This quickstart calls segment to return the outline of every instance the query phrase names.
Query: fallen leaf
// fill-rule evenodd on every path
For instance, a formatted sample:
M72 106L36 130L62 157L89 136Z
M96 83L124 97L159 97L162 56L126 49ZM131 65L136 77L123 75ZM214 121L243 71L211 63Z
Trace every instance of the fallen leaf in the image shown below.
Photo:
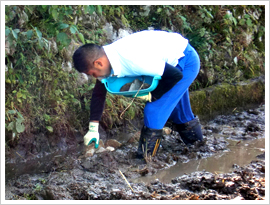
M199 196L197 195L193 195L188 199L191 200L199 200Z

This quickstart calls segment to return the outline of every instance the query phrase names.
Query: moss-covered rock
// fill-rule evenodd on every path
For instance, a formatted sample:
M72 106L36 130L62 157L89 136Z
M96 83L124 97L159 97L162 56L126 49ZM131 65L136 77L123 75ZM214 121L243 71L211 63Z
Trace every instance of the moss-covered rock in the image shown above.
M190 97L191 105L194 113L199 116L203 119L208 119L212 117L217 114L222 114L226 113L231 110L238 108L245 108L252 105L252 104L256 104L263 103L265 99L265 85L264 78L260 77L252 80L250 80L235 84L228 84L226 83L209 87L201 90L191 92Z

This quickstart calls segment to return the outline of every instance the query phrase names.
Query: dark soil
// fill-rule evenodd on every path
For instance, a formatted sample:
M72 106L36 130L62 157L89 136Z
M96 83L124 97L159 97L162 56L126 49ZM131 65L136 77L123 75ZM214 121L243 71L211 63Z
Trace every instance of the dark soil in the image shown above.
M23 156L15 158L6 158L6 184L5 200L12 200L33 199L48 200L115 200L119 199L126 200L197 200L263 200L265 196L265 161L264 154L259 155L257 159L246 163L243 167L233 164L234 172L221 174L199 171L173 178L170 183L164 183L158 180L154 180L150 183L131 183L132 179L148 175L154 175L160 170L166 169L178 163L196 159L206 158L218 153L229 151L228 140L234 140L236 145L241 141L256 139L265 137L265 122L264 105L255 109L251 109L241 112L236 111L230 115L220 115L213 120L202 124L204 141L187 147L181 140L178 134L174 132L165 134L157 156L146 161L136 159L139 132L129 134L119 148L111 152L107 151L96 153L92 156L87 155L82 144L82 137L78 137L78 144L71 149L54 151L54 154L43 154L29 160ZM120 136L115 136L116 140L120 141ZM11 157L12 150L6 155ZM125 175L125 180L121 174Z

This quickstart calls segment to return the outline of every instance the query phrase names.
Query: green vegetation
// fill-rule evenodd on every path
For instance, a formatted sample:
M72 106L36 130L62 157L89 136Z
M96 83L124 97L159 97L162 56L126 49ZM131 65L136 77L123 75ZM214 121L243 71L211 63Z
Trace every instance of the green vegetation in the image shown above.
M78 74L70 65L73 51L79 46L85 43L94 43L102 45L109 42L103 28L106 22L112 23L114 29L128 28L135 32L150 27L170 31L178 32L189 39L191 44L195 47L201 57L201 71L197 79L191 86L191 90L198 90L221 82L233 83L259 76L264 73L265 13L265 7L260 5L252 6L210 6L191 5L193 6L171 5L137 6L120 6L80 5L76 6L60 5L27 5L15 6L5 6L6 65L5 88L5 115L6 143L9 147L19 137L25 137L30 133L36 134L42 132L47 135L70 135L75 129L84 133L88 127L89 113L89 107L91 100L91 94L94 84L94 79L89 79L88 83L82 85L77 82ZM142 115L143 102L136 100L123 116L123 120L119 119L120 115L132 99L108 94L105 111L102 120L102 126L106 129L122 125L123 121Z
M144 11L145 6L131 6L127 8L128 10L126 16L133 30L140 30L152 27L159 29L178 32L189 39L192 46L198 51L201 61L201 71L196 81L192 85L191 90L195 90L200 87L204 87L223 82L231 83L257 76L264 72L264 58L265 30L264 26L265 22L265 10L264 6L249 6L245 5L241 6L232 5L224 6L220 6L180 5L160 5L152 7L147 16L138 15Z

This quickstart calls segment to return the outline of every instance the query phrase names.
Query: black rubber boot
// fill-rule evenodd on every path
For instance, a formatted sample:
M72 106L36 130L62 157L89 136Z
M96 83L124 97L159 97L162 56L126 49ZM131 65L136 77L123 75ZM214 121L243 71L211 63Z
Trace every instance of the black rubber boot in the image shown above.
M183 124L174 124L174 126L179 134L181 138L186 145L190 145L199 140L200 141L204 140L203 139L202 133L201 126L199 119L196 115L195 118L192 120Z
M149 156L151 155L152 157L155 156L159 149L162 137L162 129L151 129L145 126L143 126L140 137L139 142L137 153L137 158L144 158L146 155Z

